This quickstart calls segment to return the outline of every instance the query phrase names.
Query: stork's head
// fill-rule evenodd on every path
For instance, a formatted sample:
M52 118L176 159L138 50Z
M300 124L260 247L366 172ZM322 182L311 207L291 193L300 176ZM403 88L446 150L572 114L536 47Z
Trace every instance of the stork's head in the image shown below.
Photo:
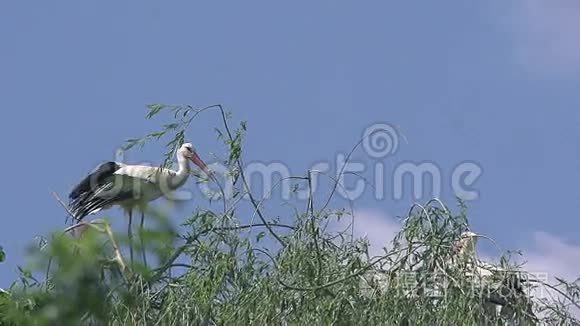
M479 235L473 232L469 231L464 231L466 232L461 233L460 237L456 243L454 250L457 254L461 256L468 255L473 255L475 252L475 248L477 241Z
M477 239L478 234L470 231L464 231L466 232L462 232L460 236L462 240L463 239L472 239L474 241L478 240Z
M178 155L180 155L190 160L206 173L208 175L210 175L210 172L206 165L197 154L195 149L191 143L184 143L180 148L178 151Z

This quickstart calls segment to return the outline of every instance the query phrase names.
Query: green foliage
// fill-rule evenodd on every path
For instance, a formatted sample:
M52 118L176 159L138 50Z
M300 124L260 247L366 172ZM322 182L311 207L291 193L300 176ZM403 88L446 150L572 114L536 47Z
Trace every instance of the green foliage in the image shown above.
M151 211L156 226L140 233L148 253L157 257L156 263L150 266L128 261L122 250L128 243L127 237L114 233L106 219L83 223L73 227L85 229L80 240L61 232L52 235L46 246L31 257L31 270L21 268L19 280L8 290L0 293L0 325L102 324L119 325L195 325L268 324L315 325L323 324L440 325L525 324L543 322L568 325L578 323L570 314L566 304L577 305L580 292L574 284L561 280L560 293L567 303L533 301L528 297L510 290L506 285L515 272L524 273L522 267L510 263L509 257L501 261L505 272L495 273L488 282L467 273L473 261L459 260L454 248L462 233L468 229L467 211L462 202L458 214L454 214L436 199L423 206L414 205L402 221L402 229L380 256L370 257L367 240L352 237L352 225L343 230L327 227L336 221L357 218L346 210L316 209L312 196L305 210L298 211L291 224L283 224L263 211L263 206L251 194L242 169L242 140L247 125L243 122L237 130L230 130L227 115L219 105L199 110L186 106L168 106L155 104L148 107L147 119L168 111L176 121L163 126L162 130L127 142L127 148L168 137L167 149L170 154L184 139L185 131L197 115L209 109L217 109L224 123L221 129L216 129L226 148L226 163L235 179L236 195L231 200L222 195L223 211L198 209L184 218L179 233L168 221L181 220ZM248 195L259 221L243 225L236 212L241 195ZM503 301L502 315L491 311L492 302ZM310 185L310 174L294 179ZM0 247L0 262L5 257Z

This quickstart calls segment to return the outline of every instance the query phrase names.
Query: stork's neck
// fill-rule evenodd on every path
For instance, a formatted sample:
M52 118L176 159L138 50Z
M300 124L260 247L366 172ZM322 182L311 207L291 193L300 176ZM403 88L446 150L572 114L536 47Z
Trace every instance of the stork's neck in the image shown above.
M188 160L180 153L177 154L178 169L174 177L174 179L172 183L173 187L176 189L182 186L187 180L190 174L190 168Z

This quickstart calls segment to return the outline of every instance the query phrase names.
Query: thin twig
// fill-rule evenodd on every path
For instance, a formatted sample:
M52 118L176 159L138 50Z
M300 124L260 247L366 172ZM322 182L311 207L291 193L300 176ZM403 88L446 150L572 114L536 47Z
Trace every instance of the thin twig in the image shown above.
M75 216L74 215L70 210L66 204L62 201L56 192L52 191L51 192L52 196L56 199L58 203L62 206L70 217L74 220L76 220Z
M262 213L258 205L256 200L252 194L248 183L245 175L243 171L243 165L241 160L239 157L235 159L239 169L240 176L252 204L256 210L257 213L262 222L266 227L270 234L284 247L286 246L286 243L281 239L279 235L274 232L274 231L269 225ZM228 135L230 141L234 143L234 137L233 137L228 125L226 116L222 106L218 104L216 107L218 107L221 113L222 120L224 124L224 127Z

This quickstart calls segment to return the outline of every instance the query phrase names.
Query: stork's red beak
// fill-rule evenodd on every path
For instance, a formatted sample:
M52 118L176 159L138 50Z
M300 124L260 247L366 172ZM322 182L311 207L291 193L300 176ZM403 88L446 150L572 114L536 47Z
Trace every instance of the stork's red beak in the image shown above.
M197 154L197 153L194 152L190 158L190 160L206 173L209 177L210 176L210 172L206 165Z

